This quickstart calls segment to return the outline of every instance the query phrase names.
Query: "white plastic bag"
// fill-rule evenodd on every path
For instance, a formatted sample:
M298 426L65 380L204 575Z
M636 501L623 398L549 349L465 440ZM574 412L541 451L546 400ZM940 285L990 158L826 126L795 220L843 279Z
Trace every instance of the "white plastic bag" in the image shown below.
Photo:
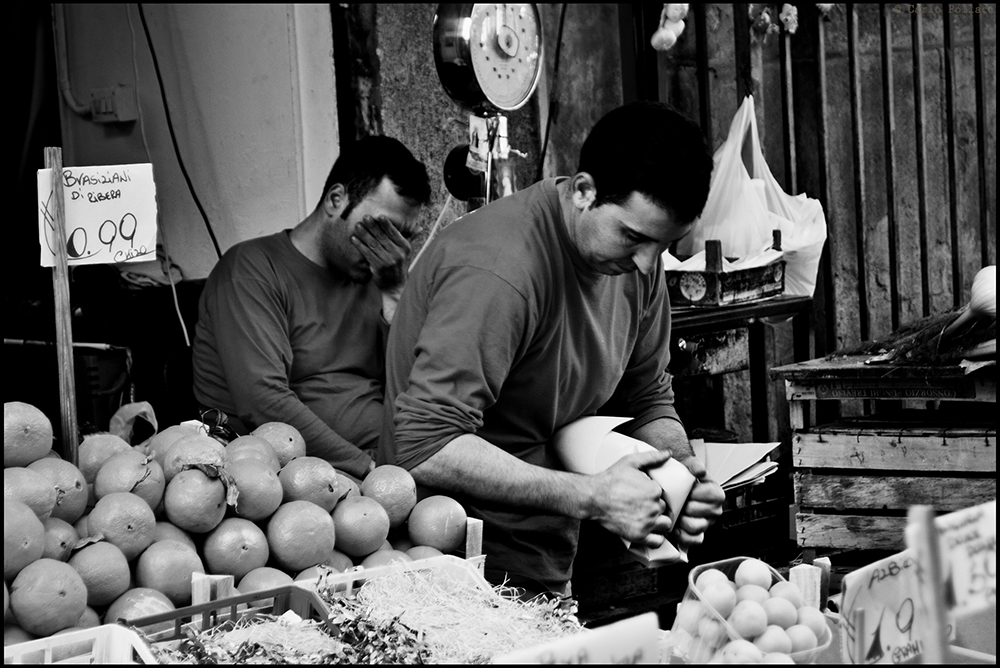
M763 156L756 126L753 96L748 96L736 113L726 140L715 153L710 192L704 210L693 231L677 244L678 255L692 255L703 250L706 239L720 239L724 257L743 258L757 253L771 244L773 229L781 231L781 246L785 261L785 295L811 296L815 288L819 261L827 235L825 216L819 201L803 194L792 196L786 194L771 173ZM742 159L742 146L749 130L754 178L748 173Z

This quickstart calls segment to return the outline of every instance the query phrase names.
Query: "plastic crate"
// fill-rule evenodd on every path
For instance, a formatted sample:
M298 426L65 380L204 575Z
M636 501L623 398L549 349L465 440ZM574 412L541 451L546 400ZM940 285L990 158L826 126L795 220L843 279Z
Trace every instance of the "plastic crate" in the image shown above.
M698 576L710 569L718 569L732 581L739 565L751 557L739 557L700 565L689 572L687 589L670 633L670 637L673 653L690 663L705 663L714 660L717 653L728 641L742 639L739 633L715 610L703 600L695 585ZM828 624L818 639L817 648L790 654L796 664L808 664L815 663L833 641L833 634ZM699 630L704 618L720 623L725 632L725 636L712 639L701 636ZM787 581L776 569L768 565L771 575L771 586L777 583Z
M278 616L290 610L302 618L317 620L325 624L332 633L336 633L336 628L329 619L329 611L315 592L296 585L286 585L281 587L273 588L181 608L171 611L128 620L118 620L122 624L136 628L144 634L148 642L159 643L185 639L187 629L199 630L211 628L230 621L234 623L244 618L265 614Z
M56 635L4 647L4 664L156 664L157 660L140 636L132 630L113 624L109 624L73 632Z

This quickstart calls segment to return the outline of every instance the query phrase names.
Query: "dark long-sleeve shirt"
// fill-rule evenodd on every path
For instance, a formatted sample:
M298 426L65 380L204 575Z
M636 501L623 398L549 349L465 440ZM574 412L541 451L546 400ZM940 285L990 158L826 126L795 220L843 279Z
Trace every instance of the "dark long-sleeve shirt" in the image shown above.
M372 283L361 285L337 277L305 257L292 244L287 231L239 243L227 252L210 274L200 301L193 351L194 397L205 407L216 407L240 418L250 429L269 421L282 421L300 430L310 455L326 459L336 467L359 477L365 475L370 458L363 450L375 450L381 425L386 327L381 319L381 295Z
M667 367L670 318L663 272L660 266L650 275L595 276L586 269L564 226L555 180L548 180L506 197L455 222L435 239L412 271L392 324L387 351L385 417L379 451L380 460L412 469L462 434L475 434L527 462L548 468L561 469L549 444L553 434L568 423L600 412L638 418L637 425L661 417L677 419ZM471 515L484 518L484 548L488 569L521 574L549 585L569 580L580 523L566 517L519 512L459 496Z

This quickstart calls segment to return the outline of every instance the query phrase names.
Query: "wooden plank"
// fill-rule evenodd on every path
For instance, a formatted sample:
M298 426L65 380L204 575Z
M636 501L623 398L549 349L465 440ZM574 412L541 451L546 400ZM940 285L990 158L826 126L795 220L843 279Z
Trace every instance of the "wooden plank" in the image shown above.
M996 49L996 20L981 21L980 13L973 14L974 27L974 40L977 124L977 135L980 139L978 146L977 162L979 167L981 266L996 264L996 244L984 241L989 239L996 240ZM983 46L984 42L992 47L992 55L988 56ZM986 99L993 101L987 108Z
M928 366L872 364L864 363L871 355L837 356L831 359L821 358L778 367L771 371L774 376L791 380L801 379L806 380L861 378L884 379L887 384L900 379L924 379L961 378L969 376L965 368L957 365ZM988 369L983 369L980 373L996 377L996 366Z
M954 90L955 68L955 56L950 13L942 13L944 46L944 66L946 145L946 159L949 209L948 226L951 255L951 291L954 309L961 306L963 280L961 275L958 237L959 215L956 152L955 94Z
M864 134L862 124L862 96L858 17L856 4L850 4L847 10L847 39L851 133L851 144L853 163L853 191L855 210L854 224L855 240L855 271L858 302L857 317L860 331L859 335L862 342L870 339L869 325L870 317L867 288L868 288L865 233L866 229L865 206L867 194L866 167Z
M877 379L838 379L812 383L806 383L790 381L787 387L787 399L792 400L837 399L849 398L858 399L901 399L991 401L996 401L996 383L969 377L921 381L917 379L898 380L890 383Z
M853 474L822 474L814 472L794 472L795 501L802 509L829 508L841 511L859 509L883 509L904 510L915 504L930 504L940 511L954 511L980 504L996 498L996 478L890 476L860 476Z
M911 471L962 471L988 473L996 471L996 431L975 436L922 437L902 438L897 435L862 433L852 435L838 434L796 433L792 444L793 464L794 468L824 468Z
M905 549L904 533L907 521L905 517L861 516L857 515L829 515L798 513L796 517L796 532L797 542L800 547L819 547L852 550L864 549L891 550L896 551Z
M62 174L63 168L61 147L46 147L44 151L44 163L46 168L52 170L54 205L51 212L56 245L55 262L52 275L54 294L55 323L61 422L61 442L64 457L74 465L78 464L78 453L79 433L77 415L74 354L73 349L71 303L68 263L66 252L66 230Z
M895 188L897 171L895 142L896 130L894 71L892 54L893 46L892 20L893 14L891 6L885 3L880 10L882 84L883 131L885 158L885 187L888 242L888 253L889 291L891 303L891 331L898 330L900 323L898 260L898 218L896 212Z

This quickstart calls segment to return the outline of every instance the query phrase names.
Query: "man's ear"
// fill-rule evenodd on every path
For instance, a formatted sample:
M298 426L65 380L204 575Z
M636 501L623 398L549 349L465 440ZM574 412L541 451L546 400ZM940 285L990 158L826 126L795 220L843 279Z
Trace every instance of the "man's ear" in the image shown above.
M339 218L341 213L348 207L349 199L345 187L341 184L335 183L327 190L321 203L322 210L329 216L333 218Z
M572 177L571 184L572 201L574 206L581 211L588 209L596 200L597 195L596 190L596 186L593 178L588 172L579 172Z

